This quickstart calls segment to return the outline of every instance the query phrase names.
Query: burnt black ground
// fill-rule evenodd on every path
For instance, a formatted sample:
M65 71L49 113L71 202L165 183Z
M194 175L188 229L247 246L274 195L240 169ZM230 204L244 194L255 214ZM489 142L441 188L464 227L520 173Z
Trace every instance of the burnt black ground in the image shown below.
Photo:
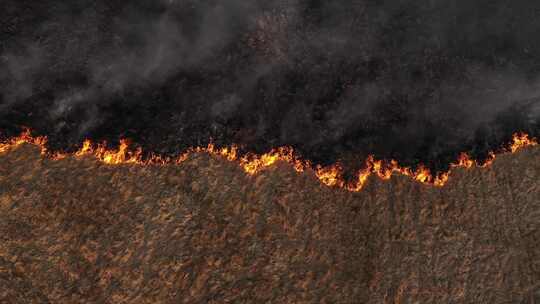
M540 135L538 74L540 70L540 3L536 1L431 1L422 5L415 1L349 1L331 2L310 0L258 1L94 1L45 2L4 0L0 17L0 136L7 137L19 134L21 126L29 126L38 135L48 135L51 149L73 150L85 137L115 145L121 137L130 138L149 152L177 154L188 147L204 145L211 139L219 145L240 144L244 151L265 152L276 146L292 146L305 158L324 164L342 161L347 168L358 168L368 154L397 159L406 166L424 163L434 169L445 169L459 152L467 151L479 159L509 140L513 132L523 131L535 136Z

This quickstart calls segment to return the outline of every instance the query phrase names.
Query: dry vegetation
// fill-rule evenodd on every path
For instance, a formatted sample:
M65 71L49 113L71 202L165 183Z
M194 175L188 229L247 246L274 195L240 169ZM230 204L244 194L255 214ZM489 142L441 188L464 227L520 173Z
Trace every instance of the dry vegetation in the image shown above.
M455 169L447 186L440 188L420 184L400 175L385 182L372 176L363 191L354 193L321 185L310 171L301 175L282 162L253 177L248 176L234 163L202 154L193 156L181 165L160 166L106 165L90 158L43 159L35 146L23 145L14 150L0 155L0 303L540 303L540 148L528 148L514 155L501 155L489 169Z

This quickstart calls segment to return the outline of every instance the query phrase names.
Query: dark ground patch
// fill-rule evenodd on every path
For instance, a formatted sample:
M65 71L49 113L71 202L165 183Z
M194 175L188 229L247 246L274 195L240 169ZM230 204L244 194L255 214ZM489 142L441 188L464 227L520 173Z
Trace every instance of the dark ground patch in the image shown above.
M534 136L540 136L540 114L538 77L540 69L539 1L431 1L420 6L416 1L341 1L337 3L311 0L261 1L77 1L61 3L6 0L0 16L0 134L4 137L18 134L21 125L31 127L37 134L49 136L51 148L69 150L86 138L109 141L114 146L122 136L131 138L148 152L176 155L188 147L204 145L211 139L219 145L240 144L244 151L265 152L276 146L292 146L307 159L324 164L342 161L347 168L356 169L369 153L381 158L395 158L405 165L415 165L422 162L434 169L445 169L459 152L468 151L478 159L509 140L513 132L524 131Z

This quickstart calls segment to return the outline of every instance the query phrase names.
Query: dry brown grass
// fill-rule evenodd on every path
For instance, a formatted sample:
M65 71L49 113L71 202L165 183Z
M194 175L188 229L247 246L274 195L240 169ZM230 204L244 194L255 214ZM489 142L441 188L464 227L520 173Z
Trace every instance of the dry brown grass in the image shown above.
M234 163L204 155L196 155L180 165L145 167L134 165L108 166L89 158L43 159L35 147L24 145L0 156L0 302L5 303L484 303L540 303L540 148L528 148L516 154L499 156L491 167L482 169L455 169L447 186L440 188L420 184L402 176L383 181L371 176L363 192L353 193L321 185L310 171L300 175L282 162L253 177L248 176Z

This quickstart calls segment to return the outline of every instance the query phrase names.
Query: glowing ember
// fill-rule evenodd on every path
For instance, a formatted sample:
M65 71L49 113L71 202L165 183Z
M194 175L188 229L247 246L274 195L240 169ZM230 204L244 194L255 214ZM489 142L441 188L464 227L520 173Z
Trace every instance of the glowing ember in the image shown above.
M448 181L449 177L449 172L443 172L436 176L435 180L433 182L434 185L440 187L444 186L444 184Z
M491 150L488 154L488 156L484 163L484 164L481 165L481 167L486 167L490 166L493 162L496 156L494 152L492 151ZM532 143L531 146L533 145ZM513 151L512 153L514 153Z
M365 163L365 168L357 173L356 181L348 184L343 177L343 169L337 164L325 167L318 166L314 167L308 162L300 160L294 155L294 150L289 147L281 147L261 155L249 154L239 157L237 146L217 148L211 143L206 147L199 147L191 149L174 160L156 155L152 155L144 161L142 157L142 150L139 148L134 151L129 150L129 141L121 140L117 150L106 149L105 144L94 145L90 140L85 140L81 148L72 155L76 157L91 156L109 165L126 164L138 164L142 165L157 164L181 163L194 153L205 153L218 157L222 157L230 161L236 161L247 174L254 175L280 161L288 163L299 173L309 169L313 170L320 182L328 186L343 188L350 191L360 191L372 173L385 181L389 179L396 173L410 177L419 182L441 187L449 180L451 170L433 176L429 169L421 165L415 170L400 166L397 161L392 160L387 163L369 156ZM26 129L17 137L0 144L0 154L23 144L31 144L40 147L41 153L55 159L61 159L70 155L57 152L52 154L46 150L47 137L32 137L30 130ZM451 164L451 168L461 167L468 169L474 167L486 167L492 164L496 156L494 152L489 152L486 160L481 166L466 153L461 153L455 163ZM508 152L514 153L525 147L538 145L537 141L526 134L514 134Z

